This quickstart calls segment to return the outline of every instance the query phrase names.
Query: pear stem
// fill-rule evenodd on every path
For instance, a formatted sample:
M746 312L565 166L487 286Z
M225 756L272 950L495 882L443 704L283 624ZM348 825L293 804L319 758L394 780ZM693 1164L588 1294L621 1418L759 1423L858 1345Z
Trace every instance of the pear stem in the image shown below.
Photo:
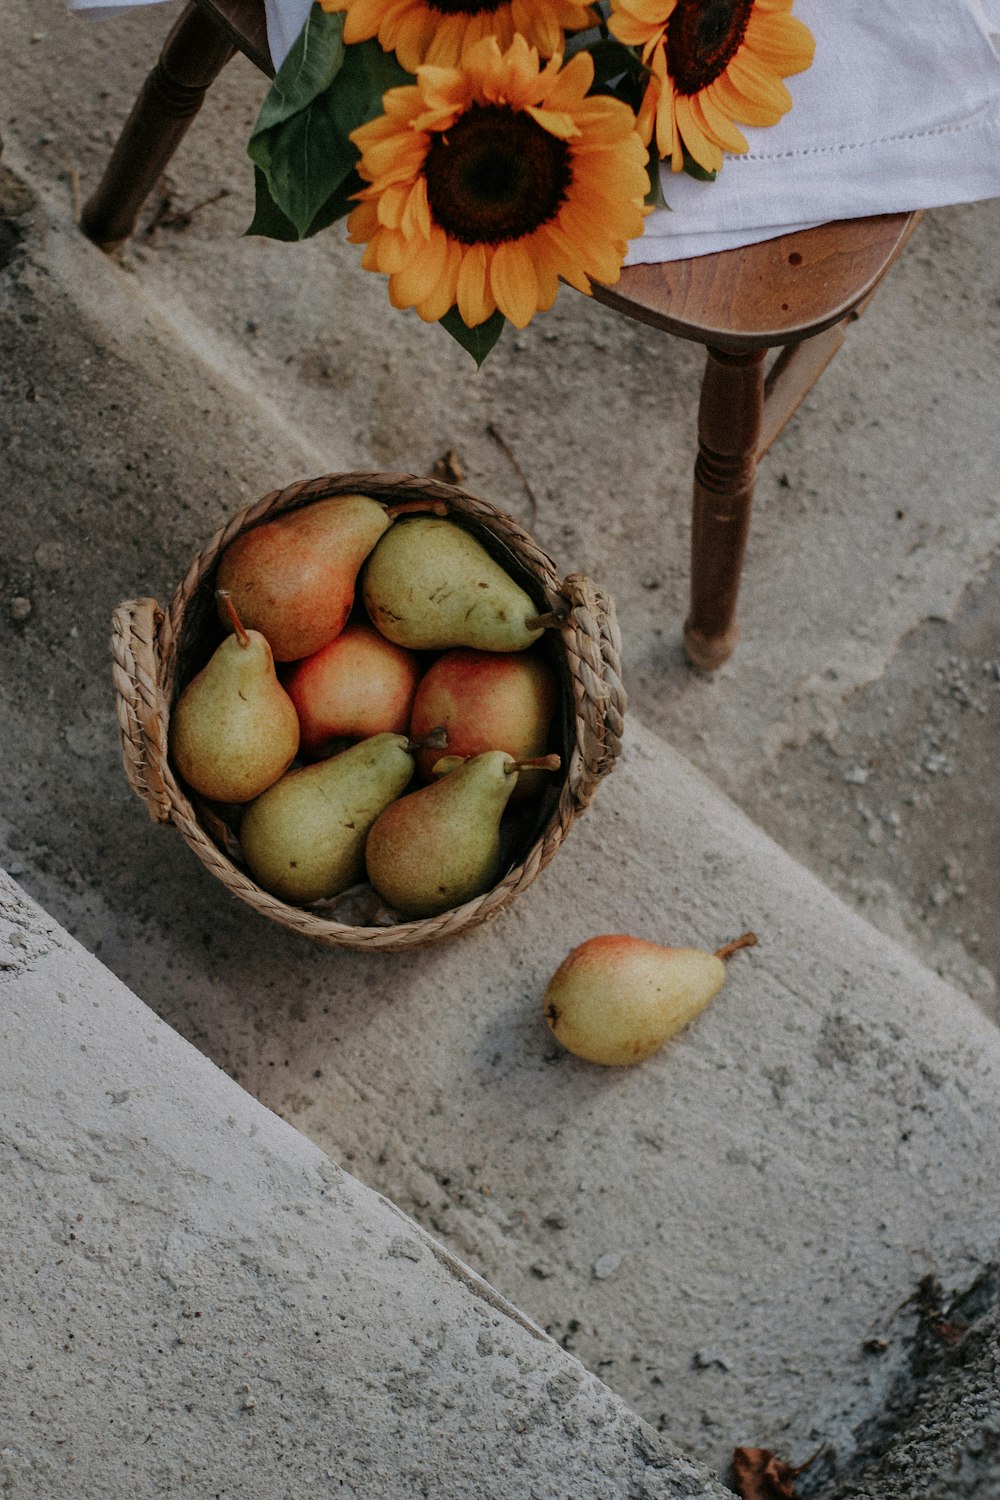
M513 762L504 766L505 774L512 774L521 770L532 769L556 771L561 767L561 760L558 754L552 754Z
M223 589L216 589L216 595L217 601L228 617L231 623L240 645L245 648L250 644L249 634L241 621L231 598L230 591Z
M409 753L424 748L435 749L447 749L448 745L446 730L445 726L436 726L421 737L408 739L404 747Z
M386 514L394 520L397 516L428 512L443 518L449 516L448 508L444 501L433 499L415 499L410 501L400 502L385 507Z
M732 954L741 949L756 946L759 941L754 931L749 931L724 945L715 951L715 956L722 960L728 959Z
M561 628L565 623L567 617L566 610L554 609L526 619L524 623L526 629L531 631L552 628Z

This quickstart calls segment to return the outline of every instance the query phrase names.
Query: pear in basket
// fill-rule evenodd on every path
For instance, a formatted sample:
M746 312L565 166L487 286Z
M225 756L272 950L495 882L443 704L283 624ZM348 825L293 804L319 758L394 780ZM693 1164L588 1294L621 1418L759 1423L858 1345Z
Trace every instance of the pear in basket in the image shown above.
M380 632L399 645L415 649L443 650L461 645L500 653L524 650L540 638L542 631L534 601L468 531L450 520L433 517L416 517L396 523L381 539L367 561L362 580L363 597L369 617Z
M327 759L289 772L245 810L239 836L244 859L258 883L271 893L289 901L303 903L332 898L364 878L364 842L373 823L386 806L402 794L415 772L414 746L407 736L388 732L372 736Z
M493 750L460 762L454 769L448 769L455 756L438 762L438 769L444 771L439 780L390 804L372 824L364 856L369 880L386 904L408 918L431 917L474 898L494 886L501 875L500 822L523 765L506 752ZM552 755L529 762L532 767L558 770L560 757Z
M416 738L438 724L447 732L449 753L470 757L492 749L503 749L520 761L545 754L558 693L555 670L536 651L501 653L459 648L444 653L433 660L417 685L409 727ZM511 798L516 803L542 789L545 772L524 770L518 774ZM416 753L422 779L429 782L437 753L427 748Z
M360 621L349 623L341 633L309 657L294 664L283 677L283 683L298 712L301 732L300 752L307 760L329 755L345 741L363 739L383 731L405 732L410 726L411 707L424 664L417 655L393 644L369 625ZM441 717L424 720L422 734L442 723ZM418 752L437 758L439 749Z
M286 771L299 747L299 723L293 703L277 679L271 649L262 633L245 629L228 596L223 594L219 607L228 615L234 631L218 646L205 667L184 687L171 714L169 728L169 748L174 767L194 790L210 800L242 804L258 796Z
M321 499L240 533L224 550L217 573L217 585L229 592L244 624L266 636L277 661L293 661L310 655L338 635L346 623L353 604L357 574L369 553L394 521L386 506L360 493Z

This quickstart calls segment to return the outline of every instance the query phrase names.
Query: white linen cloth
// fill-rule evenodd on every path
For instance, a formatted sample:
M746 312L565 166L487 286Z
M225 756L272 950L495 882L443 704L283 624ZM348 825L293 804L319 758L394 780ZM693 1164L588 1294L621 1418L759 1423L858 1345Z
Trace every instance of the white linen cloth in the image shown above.
M794 108L774 128L743 128L750 149L744 156L727 156L715 183L708 184L661 168L664 195L671 208L649 214L643 235L631 244L627 264L681 259L759 241L830 220L1000 198L1000 0L798 0L794 12L816 37L815 59L810 69L787 80ZM264 0L272 58L279 67L305 22L312 0ZM157 0L69 0L70 8L97 16Z

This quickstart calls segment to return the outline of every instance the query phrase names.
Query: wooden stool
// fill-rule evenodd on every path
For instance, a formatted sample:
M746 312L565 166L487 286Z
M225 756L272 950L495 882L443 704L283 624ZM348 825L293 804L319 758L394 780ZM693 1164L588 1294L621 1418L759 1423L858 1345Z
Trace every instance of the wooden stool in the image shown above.
M842 344L847 326L860 315L884 274L899 255L921 215L915 212L840 221L743 248L687 260L626 268L615 286L593 286L595 299L627 316L707 347L706 367L701 391L692 524L690 606L684 629L685 648L692 664L711 671L726 662L737 640L736 607L758 463ZM80 215L83 233L109 251L130 238L145 199L155 186L219 72L238 49L265 74L273 76L262 0L188 0L130 114L99 185ZM763 367L768 350L782 349L768 374Z

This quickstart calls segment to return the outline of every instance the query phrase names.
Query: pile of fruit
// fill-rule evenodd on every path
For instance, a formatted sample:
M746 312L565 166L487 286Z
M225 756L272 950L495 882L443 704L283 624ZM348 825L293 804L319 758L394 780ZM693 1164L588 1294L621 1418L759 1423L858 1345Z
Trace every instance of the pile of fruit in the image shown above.
M434 916L492 889L504 871L504 830L512 808L528 808L560 761L549 746L559 693L557 676L538 645L552 620L474 537L435 502L384 503L359 493L320 499L240 533L221 554L215 596L227 634L204 666L183 688L170 715L169 743L172 765L193 792L215 805L237 831L243 859L260 887L297 905L333 899L366 879L386 908L406 919Z

